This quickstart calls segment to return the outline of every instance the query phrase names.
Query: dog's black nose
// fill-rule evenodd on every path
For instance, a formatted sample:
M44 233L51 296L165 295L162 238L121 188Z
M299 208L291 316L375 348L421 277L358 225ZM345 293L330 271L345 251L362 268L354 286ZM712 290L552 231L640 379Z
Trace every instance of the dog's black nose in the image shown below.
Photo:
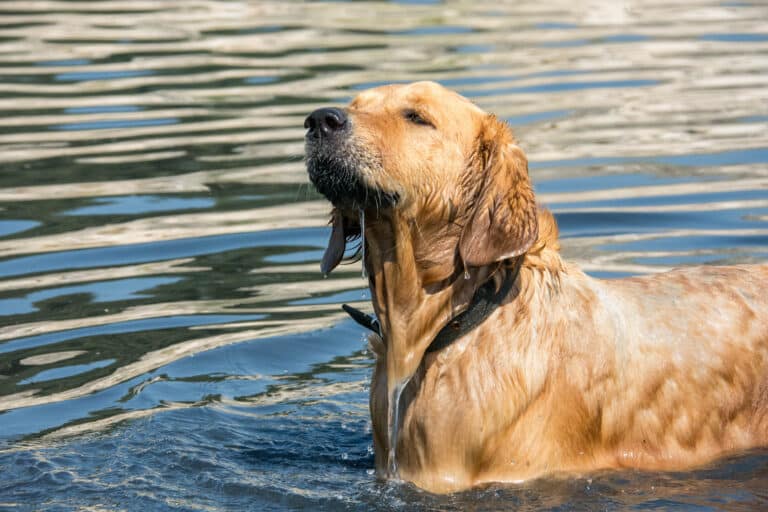
M321 133L325 135L340 131L346 127L348 120L347 116L343 110L336 108L321 108L313 112L305 119L304 126L308 131L307 135L315 135Z

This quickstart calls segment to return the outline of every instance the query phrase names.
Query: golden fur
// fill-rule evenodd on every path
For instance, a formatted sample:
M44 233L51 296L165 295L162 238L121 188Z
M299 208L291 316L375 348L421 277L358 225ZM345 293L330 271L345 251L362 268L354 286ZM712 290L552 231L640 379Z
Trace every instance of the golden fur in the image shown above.
M356 163L356 170L372 188L398 195L393 207L364 207L365 262L375 311L381 323L382 337L371 335L371 345L377 357L370 397L377 474L409 481L432 492L453 492L486 482L513 482L559 472L581 472L605 468L678 469L706 462L720 455L768 443L768 265L689 268L652 276L612 280L593 279L560 258L556 223L551 213L537 208L527 172L527 160L506 125L458 95L430 82L381 87L361 93L345 110L350 120L350 136L339 150ZM487 320L440 352L424 353L438 332L469 303L475 291L490 278L499 283L509 268L520 260L522 268L510 294ZM339 255L346 237L360 230L359 211L336 204L333 214L334 233L329 250ZM400 413L391 405L400 400Z

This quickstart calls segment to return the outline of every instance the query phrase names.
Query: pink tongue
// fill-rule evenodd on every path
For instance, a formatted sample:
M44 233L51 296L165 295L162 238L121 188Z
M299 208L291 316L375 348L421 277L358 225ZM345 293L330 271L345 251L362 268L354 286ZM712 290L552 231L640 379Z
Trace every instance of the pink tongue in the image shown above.
M325 277L338 265L343 257L345 248L345 235L343 227L343 220L340 214L334 212L332 222L332 232L321 263L321 271Z

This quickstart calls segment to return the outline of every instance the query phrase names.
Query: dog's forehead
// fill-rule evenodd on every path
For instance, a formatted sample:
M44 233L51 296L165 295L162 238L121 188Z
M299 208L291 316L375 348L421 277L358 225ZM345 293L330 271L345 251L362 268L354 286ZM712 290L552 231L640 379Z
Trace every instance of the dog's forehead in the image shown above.
M381 86L363 91L354 98L350 104L352 108L370 109L383 108L426 107L432 109L447 109L456 114L458 109L465 109L469 113L483 114L484 112L470 101L462 96L434 82L425 81L406 84L395 84Z

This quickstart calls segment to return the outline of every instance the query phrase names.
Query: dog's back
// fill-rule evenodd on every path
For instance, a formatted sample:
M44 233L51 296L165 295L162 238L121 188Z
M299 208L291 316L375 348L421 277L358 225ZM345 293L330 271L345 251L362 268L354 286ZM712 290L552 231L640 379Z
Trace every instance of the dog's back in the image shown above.
M602 410L601 437L614 447L618 465L667 468L700 463L721 453L768 443L768 265L748 266L687 268L652 276L609 281L592 281L600 302L594 322L604 321L615 334L602 339L615 345L615 375L600 399Z

